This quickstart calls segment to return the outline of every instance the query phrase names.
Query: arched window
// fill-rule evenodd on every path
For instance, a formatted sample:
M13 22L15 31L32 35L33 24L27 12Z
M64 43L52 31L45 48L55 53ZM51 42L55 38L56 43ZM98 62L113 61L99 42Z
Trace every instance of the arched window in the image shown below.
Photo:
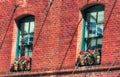
M17 21L19 22L17 22L18 28L18 32L17 45L17 49L16 56L18 57L22 56L26 56L31 57L32 55L32 48L33 42L34 28L34 23L35 17L31 15L28 15L24 17Z
M83 19L84 17L83 25L83 29L82 33L83 31L82 36L82 50L86 50L85 51L89 49L92 49L93 50L97 48L101 50L102 46L102 42L103 32L103 27L104 13L104 6L99 4L95 5L94 5L85 9L84 11L83 9Z

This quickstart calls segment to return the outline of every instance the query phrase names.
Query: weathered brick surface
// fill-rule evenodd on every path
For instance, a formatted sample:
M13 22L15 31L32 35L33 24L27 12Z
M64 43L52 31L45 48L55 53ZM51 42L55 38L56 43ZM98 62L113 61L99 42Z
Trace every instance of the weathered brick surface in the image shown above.
M43 75L47 70L48 72L43 76L48 77L70 77L72 71L73 71L75 65L76 59L79 53L80 46L82 46L77 42L81 42L82 26L82 20L80 23L78 28L77 28L79 20L82 18L80 10L85 8L93 4L103 4L105 5L105 9L104 26L106 26L106 23L110 14L111 14L105 30L103 36L103 42L101 64L97 66L99 67L94 66L92 67L97 68L97 70L85 73L86 68L81 68L85 71L79 72L82 70L77 70L77 73L74 74L74 77L84 77L82 76L91 77L104 77L105 73L109 67L111 63L115 60L116 60L114 66L118 66L115 68L119 68L120 60L120 56L119 56L115 59L117 55L120 50L120 25L119 27L120 21L120 11L119 13L120 8L120 4L119 0L115 0L117 1L115 5L112 10L112 8L114 0L88 0L88 3L87 0L54 0L53 4L50 9L48 13L48 16L47 13L49 0L6 0L1 2L0 3L0 39L0 46L2 42L3 43L1 48L0 51L0 74L4 76L5 75L9 77L11 74L11 76L15 74L19 75L23 74L28 74L33 75L33 73L35 77L39 77L40 73L43 72ZM16 47L17 31L17 26L15 21L19 20L22 17L29 14L35 16L35 25L33 53L32 54L32 70L29 72L24 72L10 73L9 71L10 67L14 60L15 56ZM19 4L21 5L17 8L9 27L9 21L10 15L15 4ZM112 71L111 70L108 77L120 77L118 69L116 69ZM66 70L70 73L65 73L60 71L62 70ZM3 42L3 40L4 34L5 36L6 30L7 32L6 36L4 40ZM47 14L47 18L46 19L44 23L44 20L46 16ZM58 72L53 74L51 71L56 72ZM106 69L106 70L102 70L102 69L107 68ZM99 70L100 68L101 70L102 71L96 71ZM113 66L112 69L114 68Z

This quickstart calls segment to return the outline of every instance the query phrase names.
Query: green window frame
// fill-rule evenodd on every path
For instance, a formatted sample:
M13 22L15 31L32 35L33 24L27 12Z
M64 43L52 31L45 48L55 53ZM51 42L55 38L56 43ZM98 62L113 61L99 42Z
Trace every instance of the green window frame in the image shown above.
M87 8L87 9L84 10L83 17L83 22L82 37L82 48L81 46L82 50L87 51L85 50L92 49L93 50L97 48L97 49L101 50L102 46L102 42L103 32L103 27L104 13L104 6L99 4L92 6Z
M17 41L16 56L17 57L25 56L30 57L32 57L32 49L33 43L34 29L34 23L35 17L31 15L28 15L22 18L17 21L18 28Z

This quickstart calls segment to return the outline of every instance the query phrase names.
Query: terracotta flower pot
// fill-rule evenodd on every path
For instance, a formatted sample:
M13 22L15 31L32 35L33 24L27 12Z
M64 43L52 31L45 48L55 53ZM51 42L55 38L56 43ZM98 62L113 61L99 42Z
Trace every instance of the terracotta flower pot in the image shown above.
M98 64L100 63L100 56L95 56L95 63Z
M97 56L96 59L96 60L99 65L100 61L100 56Z
M20 62L19 66L19 70L22 71L24 70L24 64L21 64Z
M27 63L26 68L26 69L28 72L31 68L31 64L29 63Z
M14 71L18 71L18 64L13 64L13 67Z
M90 57L87 58L87 63L90 65L94 64L93 63L93 59Z
M83 58L84 59L80 59L80 65L85 65L85 59Z

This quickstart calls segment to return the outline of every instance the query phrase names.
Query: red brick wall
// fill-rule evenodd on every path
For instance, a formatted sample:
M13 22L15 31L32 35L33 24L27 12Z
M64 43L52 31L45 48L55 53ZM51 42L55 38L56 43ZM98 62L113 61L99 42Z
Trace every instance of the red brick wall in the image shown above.
M0 47L0 67L0 72L4 72L7 71L10 66L10 61L11 57L10 53L11 55L11 51L12 37L12 25L11 25L13 22L12 20L11 23L9 29L8 28L8 27L10 19L9 16L10 18L10 14L11 14L14 7L13 4L14 6L14 2L11 2L14 0L12 0L9 2L8 0L4 1L5 0L1 1L0 2L0 11L1 9L0 14L0 32L1 30L0 35L0 46L1 46L2 43L2 47ZM4 37L4 36L6 34L6 36L5 40ZM6 32L7 30L8 29L7 35ZM4 42L2 42L3 40L3 38L4 40Z
M4 41L1 49L0 50L0 72L2 72L9 73L9 69L11 64L13 63L15 56L15 51L16 39L17 33L16 35L17 29L15 20L17 20L23 16L29 14L34 15L35 17L35 24L34 45L34 49L32 55L32 70L29 72L32 74L36 73L37 74L47 71L56 71L58 72L65 69L71 72L74 70L68 70L74 68L77 56L79 52L78 43L79 40L77 39L82 37L77 35L82 33L81 32L82 22L80 24L78 28L79 29L77 29L77 25L79 21L81 18L81 14L80 10L92 4L100 3L105 5L105 10L104 25L104 27L106 23L110 14L111 14L106 28L103 35L103 39L102 56L101 65L98 65L98 67L96 71L100 69L102 70L103 69L108 70L107 69L113 61L118 53L120 49L120 32L119 28L120 20L119 21L120 16L119 7L120 3L117 1L114 8L113 9L111 13L111 11L113 0L104 0L106 1L100 0L89 0L87 3L87 0L58 0L54 0L53 4L50 9L44 25L43 26L43 22L46 16L46 8L48 5L49 0L23 0L28 2L18 7L12 20L8 31ZM13 0L14 1L0 2L0 18L1 16L0 23L0 30L3 30L0 34L1 39L0 40L0 45L1 43L4 35L7 29L7 27L9 23L6 19L8 19L13 7L15 3L20 4L22 4L22 2L16 0L16 2ZM100 77L103 77L105 71L100 71L98 72L91 72L87 73L86 77L92 77L90 76L96 77L95 74ZM109 77L117 77L119 73L119 71L115 71L111 72L110 71ZM75 77L83 77L85 74L85 72L78 72L81 70L77 70L79 71L75 74ZM120 57L119 55L114 66L114 68L118 68L120 63ZM58 76L62 77L69 77L71 73L66 74L62 73L63 75L58 74ZM3 25L4 23L6 23L4 28ZM24 74L30 74L26 72L25 72ZM81 69L86 70L84 67ZM18 75L22 74L23 73L18 73ZM97 68L94 65L93 68ZM39 33L40 29L41 31L39 35ZM38 35L39 37L37 41L37 39ZM75 33L76 28L77 30L77 31ZM56 76L57 75L53 76L56 77Z

